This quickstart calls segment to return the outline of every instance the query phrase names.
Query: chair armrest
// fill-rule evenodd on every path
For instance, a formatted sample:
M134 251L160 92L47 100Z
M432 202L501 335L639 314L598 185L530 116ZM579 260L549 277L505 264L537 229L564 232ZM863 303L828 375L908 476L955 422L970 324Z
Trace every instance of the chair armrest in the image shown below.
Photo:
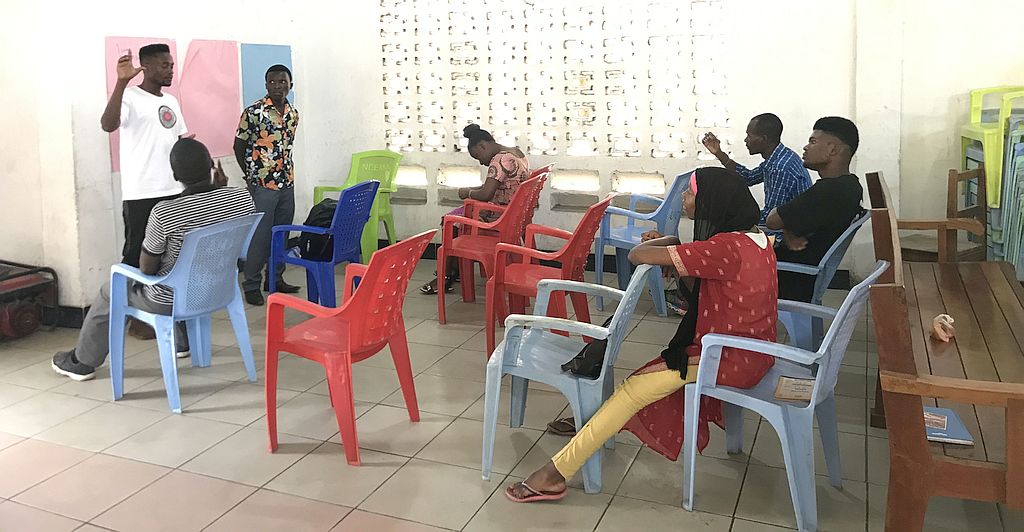
M618 215L638 220L644 220L648 221L652 220L654 215L653 213L645 214L638 213L631 210L608 206L605 211L606 214Z
M888 392L938 399L944 399L956 402L978 405L1007 408L1007 403L1012 400L1024 400L1024 384L1004 382L971 380L962 378L946 377L930 375L913 375L883 370L879 372L882 389Z
M820 268L818 266L782 261L777 262L778 271L786 271L808 275L815 276L820 272Z
M635 210L637 203L646 203L660 206L664 200L656 197L638 193L629 193L630 200L629 207L630 210Z
M368 269L368 265L364 265L359 263L349 263L345 269L345 274L342 298L342 303L347 302L352 295L355 289L355 280L363 277Z
M574 236L572 232L547 226L540 224L529 224L526 229L525 233L526 237L525 242L528 247L535 248L535 237L539 234L549 236L566 240L570 240Z
M160 283L166 279L166 276L157 276L144 274L138 268L123 264L116 264L111 266L112 285L114 276L122 276L142 284L152 286Z
M583 293L595 296L608 297L618 300L624 299L625 292L617 289L600 285L577 281L554 279L543 279L538 284L537 308L534 313L537 313L542 300L546 303L552 292L559 291Z
M783 312L789 312L806 316L827 319L834 319L838 310L828 307L802 302L780 299L778 302L778 311Z
M297 297L281 293L273 293L267 299L268 313L275 307L280 307L291 308L318 318L324 318L336 316L342 308L327 308Z
M324 193L329 192L340 192L345 190L346 186L317 186L313 188L314 198L314 204L318 203L323 200Z
M600 326L567 319L533 315L512 314L505 319L506 333L506 338L514 327L524 327L563 331L597 339L607 339L610 329Z
M962 230L979 236L985 233L985 227L980 221L972 218L952 218L950 219L926 220L897 220L897 228L900 230Z
M290 232L293 231L306 232L318 234L327 234L330 232L330 228L301 225L280 225L272 227L272 233Z
M457 223L465 226L469 226L481 229L492 229L497 224L493 222L484 222L479 220L456 215L445 215L442 219L444 226L447 227Z
M720 357L720 349L713 349L723 347L731 347L760 353L806 365L817 363L820 358L818 353L812 352L782 344L749 338L711 333L702 337L702 359L706 354L715 358Z
M503 212L507 210L507 206L469 198L463 200L464 208L471 209L476 212L482 211L499 212Z
M532 258L540 260L558 260L558 253L554 252L544 252L528 247L505 243L500 243L495 247L496 255L495 264L507 264L499 260L499 255L507 255L505 254L517 255L524 258ZM496 274L500 269L496 269Z

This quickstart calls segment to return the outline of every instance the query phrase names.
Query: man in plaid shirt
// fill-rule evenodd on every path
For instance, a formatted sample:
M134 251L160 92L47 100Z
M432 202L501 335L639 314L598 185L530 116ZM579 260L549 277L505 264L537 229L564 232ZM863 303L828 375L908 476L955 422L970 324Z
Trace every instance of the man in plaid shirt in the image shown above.
M735 162L721 149L719 139L712 133L706 133L702 139L704 145L725 167L738 173L750 187L764 182L765 203L760 215L760 225L765 224L767 216L774 208L788 202L808 189L812 184L811 179L799 155L781 143L783 125L780 118L770 112L753 117L747 126L744 141L750 155L760 154L765 161L751 170Z

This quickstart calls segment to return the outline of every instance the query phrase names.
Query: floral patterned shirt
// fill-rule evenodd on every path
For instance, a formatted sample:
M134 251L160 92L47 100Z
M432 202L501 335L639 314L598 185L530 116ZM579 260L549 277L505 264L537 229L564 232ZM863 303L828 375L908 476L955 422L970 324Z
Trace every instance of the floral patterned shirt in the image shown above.
M286 101L284 116L281 115L269 97L264 97L246 108L242 113L236 137L246 142L245 159L247 163L246 180L251 185L276 190L293 187L294 169L292 155L292 150L299 118L298 111Z
M527 179L529 172L528 160L524 157L520 158L509 152L500 152L493 157L489 164L487 178L497 180L500 184L490 202L501 205L507 205L520 184Z

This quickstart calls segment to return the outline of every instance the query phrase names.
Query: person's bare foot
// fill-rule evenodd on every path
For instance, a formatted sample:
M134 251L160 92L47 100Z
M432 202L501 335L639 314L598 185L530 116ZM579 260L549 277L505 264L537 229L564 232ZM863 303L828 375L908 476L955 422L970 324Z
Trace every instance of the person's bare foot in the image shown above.
M506 488L506 494L509 498L520 502L552 495L563 494L566 489L565 479L558 471L552 462L548 461L544 466L531 474L525 481L512 484Z

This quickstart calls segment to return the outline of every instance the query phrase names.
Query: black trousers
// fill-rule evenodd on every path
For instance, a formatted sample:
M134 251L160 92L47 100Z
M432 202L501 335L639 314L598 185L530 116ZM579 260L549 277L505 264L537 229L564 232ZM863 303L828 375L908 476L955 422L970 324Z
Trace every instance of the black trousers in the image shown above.
M177 195L163 197L134 200L127 200L122 202L122 208L125 236L125 241L122 253L122 262L135 267L139 267L140 257L142 250L142 244L145 238L146 228L150 213L155 205L161 201L177 198Z

